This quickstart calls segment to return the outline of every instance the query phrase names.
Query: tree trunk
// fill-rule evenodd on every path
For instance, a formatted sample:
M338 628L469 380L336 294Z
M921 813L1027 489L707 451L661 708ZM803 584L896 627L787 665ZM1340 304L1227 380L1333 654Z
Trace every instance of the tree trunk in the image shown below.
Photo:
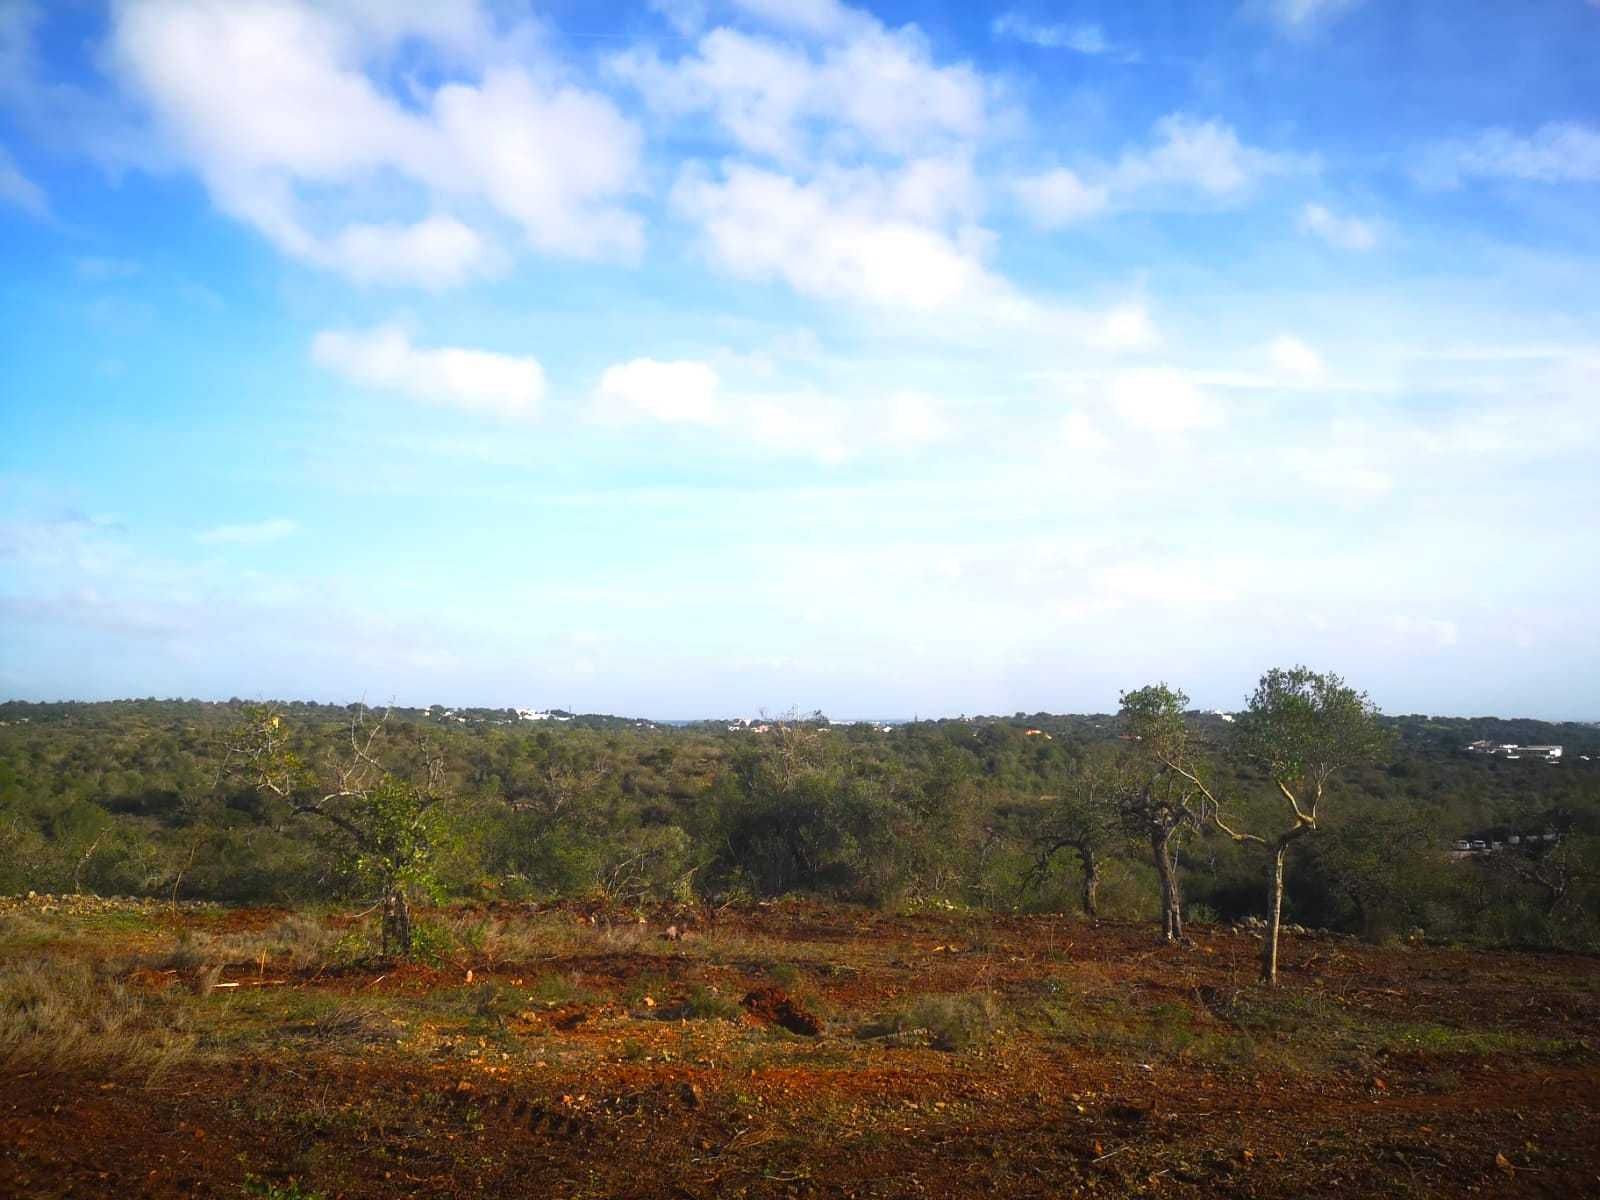
M1181 911L1181 898L1172 848L1174 829L1152 831L1151 840L1153 856L1161 888L1163 939L1169 943L1179 940L1183 935Z
M1278 945L1284 884L1287 843L1279 842L1274 848L1269 874L1267 901L1267 928L1264 936L1262 952L1261 979L1269 988L1277 985Z
M412 947L412 935L409 905L403 889L394 887L385 897L382 931L383 952L386 957L395 952L404 957L409 957Z
M1097 896L1101 873L1101 863L1092 850L1080 851L1083 869L1082 905L1084 914L1092 918L1098 917L1098 900Z

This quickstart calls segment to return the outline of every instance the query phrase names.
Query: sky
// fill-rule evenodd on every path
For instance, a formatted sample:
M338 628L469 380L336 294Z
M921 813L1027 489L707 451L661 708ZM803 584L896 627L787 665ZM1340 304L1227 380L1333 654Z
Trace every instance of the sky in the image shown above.
M436 3L431 0L0 1L0 695L23 699L195 696L559 707L670 718L819 709L837 717L1113 710L1120 690L1164 679L1205 707L1238 708L1264 669L1299 663L1340 673L1389 712L1600 717L1600 5L1592 0L1113 0L1072 2L689 0Z

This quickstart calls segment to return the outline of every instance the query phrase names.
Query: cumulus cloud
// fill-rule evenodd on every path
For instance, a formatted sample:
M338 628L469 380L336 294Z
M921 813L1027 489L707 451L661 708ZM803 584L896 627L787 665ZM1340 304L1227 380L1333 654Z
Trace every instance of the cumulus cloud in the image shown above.
M647 357L609 367L603 372L595 393L596 414L606 420L648 419L670 424L713 425L720 417L718 393L720 382L716 371L707 363L695 361L659 361Z
M1058 228L1117 209L1165 207L1190 203L1197 196L1212 204L1242 200L1261 180L1310 168L1310 162L1297 156L1268 151L1244 143L1232 127L1216 120L1201 120L1184 113L1172 113L1156 121L1149 146L1129 147L1114 163L1091 165L1077 171L1061 166L1013 180L1012 189L1036 226L1045 229Z
M1298 226L1301 231L1319 237L1331 246L1352 251L1366 251L1374 248L1379 240L1374 222L1351 216L1341 216L1316 203L1307 203L1300 212Z
M504 65L493 24L477 5L317 5L295 0L269 4L132 0L115 8L108 58L125 87L145 104L173 159L199 173L215 203L295 258L369 282L451 286L494 269L493 226L509 225L539 252L580 257L634 253L642 242L641 226L621 202L634 186L641 137L607 98L564 81L553 65ZM452 65L448 82L430 91L415 82L404 100L383 82L401 44L420 44Z
M284 518L274 518L251 523L218 525L195 535L196 542L208 545L256 545L280 540L295 533L298 528L297 522Z
M35 217L43 218L49 215L49 204L44 190L24 174L4 145L0 147L0 201L17 207Z
M1600 183L1600 128L1574 122L1550 122L1525 136L1500 127L1486 130L1471 138L1448 141L1435 146L1424 158L1418 174L1426 182L1452 187L1467 179L1512 179L1543 183Z
M1107 395L1113 411L1129 428L1161 435L1176 435L1211 428L1224 423L1224 412L1219 402L1187 373L1171 367L1151 367L1117 371L1109 380Z
M1071 169L1058 167L1037 175L1016 180L1014 189L1026 212L1036 226L1042 229L1055 229L1100 215L1111 206L1111 189L1103 184L1089 184Z
M414 345L408 333L392 324L365 331L322 331L312 340L313 362L363 387L405 393L430 403L504 417L528 416L534 412L545 394L545 376L541 364L533 358L458 347L422 348Z
M687 172L675 188L673 200L677 212L700 228L704 250L715 264L736 276L751 279L781 279L797 291L817 298L850 300L917 311L931 311L1005 289L982 263L990 236L974 225L929 222L937 213L929 210L932 200L916 182L915 168L897 174L870 168L825 171L809 183L758 166L727 164L720 178L703 172Z
M1109 379L1106 394L1112 410L1128 428L1156 434L1177 434L1213 427L1223 422L1223 411L1219 403L1187 373L1176 368L1150 367L1115 372Z
M637 89L655 112L676 117L703 113L747 152L791 162L813 157L822 149L855 148L898 154L917 154L982 137L991 121L989 89L981 75L967 64L938 65L925 37L913 27L890 30L863 13L841 40L808 46L724 27L707 31L690 53L669 62L650 49L634 49L613 57L608 65L613 76Z

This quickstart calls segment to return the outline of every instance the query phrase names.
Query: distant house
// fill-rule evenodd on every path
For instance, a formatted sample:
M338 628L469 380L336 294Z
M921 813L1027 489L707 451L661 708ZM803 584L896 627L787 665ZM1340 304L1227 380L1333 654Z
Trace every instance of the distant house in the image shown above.
M1464 749L1470 753L1479 753L1511 760L1518 760L1525 758L1548 762L1559 762L1563 755L1563 745L1531 745L1525 746L1513 743L1492 743L1485 739L1481 739L1468 744Z

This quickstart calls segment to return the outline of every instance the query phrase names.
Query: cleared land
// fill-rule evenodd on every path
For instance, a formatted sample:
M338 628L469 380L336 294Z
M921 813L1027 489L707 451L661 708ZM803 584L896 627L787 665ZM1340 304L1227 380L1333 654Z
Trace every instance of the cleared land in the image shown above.
M0 901L0 1196L545 1196L568 1197L1143 1195L1164 1196L1583 1195L1600 1193L1600 959L1588 956L1362 944L1343 937L1286 934L1283 987L1268 993L1253 985L1259 943L1247 932L1199 926L1188 946L1155 947L1150 926L941 912L900 915L807 903L635 913L491 906L425 914L438 947L434 965L363 962L365 929L336 914L34 901Z

